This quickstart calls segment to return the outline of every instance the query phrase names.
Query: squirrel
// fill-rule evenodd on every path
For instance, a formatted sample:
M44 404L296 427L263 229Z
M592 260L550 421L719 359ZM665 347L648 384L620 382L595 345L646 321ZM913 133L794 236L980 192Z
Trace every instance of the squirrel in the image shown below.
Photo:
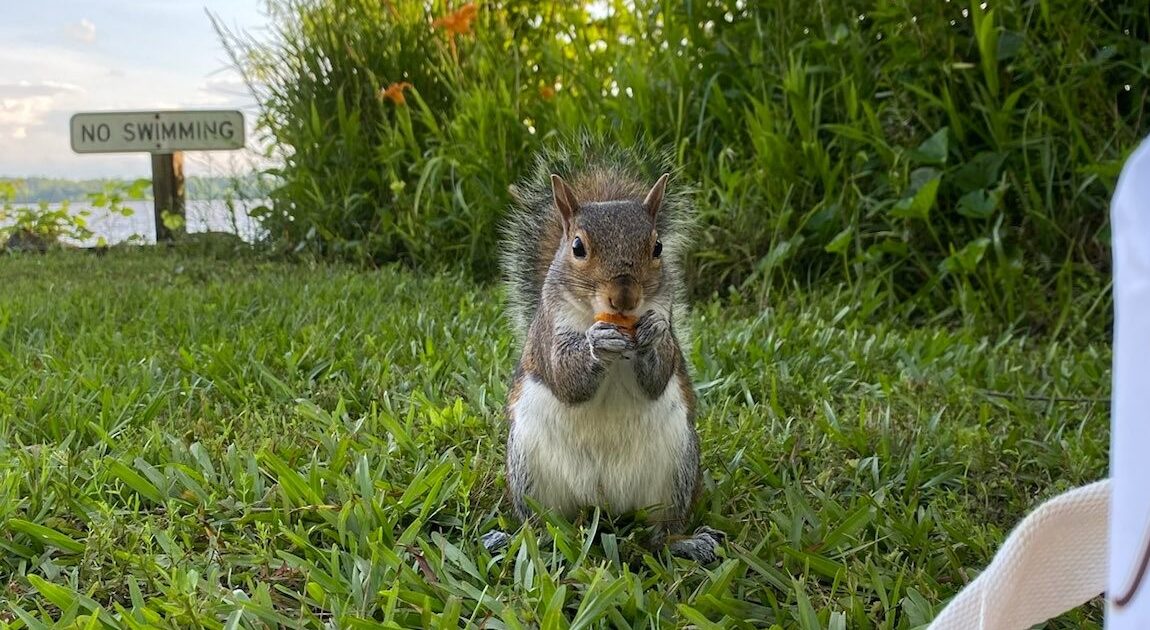
M503 412L509 424L506 447L506 478L515 518L524 523L531 515L527 500L570 519L585 507L599 507L619 514L648 508L655 531L653 547L666 543L673 555L710 563L724 535L706 526L681 536L700 489L700 456L695 421L697 400L676 325L686 312L681 265L692 213L685 194L668 192L669 168L655 181L643 173L652 166L646 156L630 150L597 148L584 139L578 147L540 157L535 178L511 190L515 204L504 228L502 268L521 350ZM483 544L492 551L508 543L510 535L496 530L483 536Z

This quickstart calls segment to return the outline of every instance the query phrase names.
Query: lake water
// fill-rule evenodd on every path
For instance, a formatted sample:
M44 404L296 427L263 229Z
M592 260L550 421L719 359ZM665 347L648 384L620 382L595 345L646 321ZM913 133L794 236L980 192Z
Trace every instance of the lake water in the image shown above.
M135 237L138 242L155 243L155 229L154 206L152 201L129 201L121 205L134 210L130 216L111 214L104 208L94 208L85 202L74 202L69 205L69 212L73 214L88 210L91 214L87 217L88 227L94 234L92 238L82 241L62 239L71 244L85 246L94 246L102 236L109 245L123 242ZM226 202L216 200L187 200L185 216L187 232L221 231L236 234L246 241L253 242L264 233L257 222L249 216L248 211L264 202L259 200L234 202L230 208ZM50 209L57 209L60 204L50 204ZM18 207L36 204L14 204Z

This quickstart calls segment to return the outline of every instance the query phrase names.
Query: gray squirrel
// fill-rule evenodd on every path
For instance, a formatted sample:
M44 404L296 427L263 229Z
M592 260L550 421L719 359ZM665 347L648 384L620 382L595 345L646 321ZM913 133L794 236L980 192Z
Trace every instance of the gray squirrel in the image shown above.
M700 456L695 421L697 400L679 338L685 307L681 262L693 216L685 193L668 191L669 172L656 179L644 172L666 163L633 151L597 147L583 139L579 145L540 158L535 179L511 190L516 203L504 228L503 267L513 319L522 347L504 410L508 424L506 478L514 514L522 523L531 517L527 499L571 519L583 508L597 506L615 514L649 508L655 532L654 545L667 544L673 555L711 563L724 534L705 526L681 536L700 489ZM493 531L483 536L483 544L492 552L511 540L507 533Z

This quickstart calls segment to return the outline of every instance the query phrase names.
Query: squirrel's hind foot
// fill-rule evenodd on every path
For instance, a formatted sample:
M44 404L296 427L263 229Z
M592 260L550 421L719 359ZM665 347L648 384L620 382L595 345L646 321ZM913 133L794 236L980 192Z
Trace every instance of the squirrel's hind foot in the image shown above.
M482 535L480 540L486 550L490 553L494 553L504 548L510 543L512 536L505 532L498 530L492 530Z
M726 538L724 533L706 526L701 526L691 536L677 539L669 543L668 547L672 554L676 556L696 561L702 564L710 564L717 560L716 550Z

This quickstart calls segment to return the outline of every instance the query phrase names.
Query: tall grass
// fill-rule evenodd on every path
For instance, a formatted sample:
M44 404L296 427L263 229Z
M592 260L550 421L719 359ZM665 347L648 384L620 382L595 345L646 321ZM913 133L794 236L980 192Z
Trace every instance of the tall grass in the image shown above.
M506 187L528 171L533 151L570 133L589 130L620 143L653 142L674 148L687 184L695 186L705 228L692 254L692 280L697 295L740 293L774 301L781 290L829 280L884 299L882 311L921 316L974 316L1057 331L1086 303L1104 301L1108 259L1107 200L1123 158L1146 131L1150 19L1143 2L946 1L873 0L861 3L634 0L599 3L597 9L511 0L479 3L474 22L457 35L435 22L457 10L446 3L272 0L272 35L263 39L220 29L223 39L263 105L261 124L283 162L274 208L263 220L281 245L328 255L435 268L462 263L479 279L496 274L495 228L508 201ZM381 89L408 82L403 104L381 97Z

